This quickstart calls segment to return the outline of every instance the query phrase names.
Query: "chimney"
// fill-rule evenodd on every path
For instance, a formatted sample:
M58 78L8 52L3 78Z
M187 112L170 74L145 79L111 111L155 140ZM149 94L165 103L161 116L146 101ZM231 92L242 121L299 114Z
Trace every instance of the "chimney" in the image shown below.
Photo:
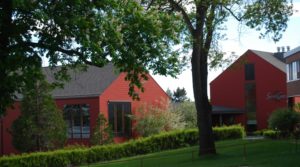
M290 46L285 47L287 48L287 52L290 51Z
M286 47L282 46L282 52L285 52L285 48Z
M279 54L280 50L280 47L277 47L277 51Z

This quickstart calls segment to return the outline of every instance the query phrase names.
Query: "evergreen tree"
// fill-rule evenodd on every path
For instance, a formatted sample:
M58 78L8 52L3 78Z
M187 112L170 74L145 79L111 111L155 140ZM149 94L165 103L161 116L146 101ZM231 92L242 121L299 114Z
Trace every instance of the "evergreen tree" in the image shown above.
M101 112L100 112L96 121L96 125L93 131L93 134L91 140L91 144L94 145L101 145L108 144L113 142L113 136L112 131L109 125L107 120Z
M12 126L11 131L13 139L12 141L15 148L22 152L42 151L49 150L62 147L66 139L66 127L65 123L63 119L62 112L57 108L55 103L50 93L51 89L50 85L45 81L44 77L40 73L38 78L34 82L34 87L28 87L23 93L23 98L21 104L21 114L19 118L14 121Z
M181 88L177 87L177 88L173 93L172 101L173 100L175 102L180 103L186 101L188 101L186 89L185 91L185 88Z

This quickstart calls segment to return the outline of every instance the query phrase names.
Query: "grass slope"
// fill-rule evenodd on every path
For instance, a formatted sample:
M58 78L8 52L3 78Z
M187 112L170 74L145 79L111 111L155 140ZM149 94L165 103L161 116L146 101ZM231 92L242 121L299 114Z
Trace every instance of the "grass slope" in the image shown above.
M197 157L197 151L198 147L191 147L180 149L167 151L141 156L126 158L119 160L88 165L91 167L159 167L193 167L197 166L202 167L280 167L284 166L293 167L300 167L300 148L296 152L296 145L294 141L290 140L259 140L255 141L235 140L231 140L229 141L222 141L216 143L218 154L214 156Z

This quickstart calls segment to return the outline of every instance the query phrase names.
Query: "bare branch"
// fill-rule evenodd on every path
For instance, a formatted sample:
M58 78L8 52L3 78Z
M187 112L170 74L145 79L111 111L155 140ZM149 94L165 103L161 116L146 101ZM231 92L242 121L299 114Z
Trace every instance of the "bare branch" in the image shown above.
M46 44L40 43L29 42L25 42L21 44L24 46L31 47L43 48L44 49L54 50L71 56L78 56L78 58L86 64L91 65L97 65L93 63L92 62L87 60L84 58L84 54L75 50L67 50L60 47L58 47L52 48L54 47ZM18 46L14 45L16 46L12 46L12 48Z
M231 9L224 5L223 7L228 11L229 11L230 14L238 21L242 21L242 17L240 17L236 15L235 14Z

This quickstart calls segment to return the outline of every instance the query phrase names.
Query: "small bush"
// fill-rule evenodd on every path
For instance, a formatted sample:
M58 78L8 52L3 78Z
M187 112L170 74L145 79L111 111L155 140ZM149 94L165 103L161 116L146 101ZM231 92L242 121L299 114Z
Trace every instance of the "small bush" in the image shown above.
M271 130L265 130L263 131L262 132L263 136L266 138L273 139L277 139L279 134L277 131Z
M229 126L217 127L213 128L213 132L214 134L215 140L234 139L241 138L245 137L245 129L240 125L231 125L233 126Z
M112 128L108 125L108 121L107 120L104 116L103 113L100 112L96 121L96 126L94 127L92 136L90 142L93 145L101 145L113 143L113 135Z
M262 136L264 131L265 130L257 130L253 132L253 135L256 136Z
M178 130L169 132L165 132L160 134L144 138L137 139L120 144L112 144L99 146L95 146L90 148L77 148L73 150L59 150L51 152L36 153L17 155L8 157L4 157L0 158L0 163L2 167L8 167L12 166L17 167L55 167L57 166L62 167L70 165L76 165L76 166L87 163L92 163L102 161L107 161L121 158L150 153L166 150L179 148L188 146L197 145L198 141L199 134L197 129L189 129L187 130ZM245 135L244 128L239 125L231 126L214 128L213 130L215 137L215 139L220 140L241 138Z
M300 122L300 113L289 109L278 109L272 113L268 121L269 125L269 126L271 129L280 131L280 132L283 136L287 136L290 135L294 128L296 124Z

